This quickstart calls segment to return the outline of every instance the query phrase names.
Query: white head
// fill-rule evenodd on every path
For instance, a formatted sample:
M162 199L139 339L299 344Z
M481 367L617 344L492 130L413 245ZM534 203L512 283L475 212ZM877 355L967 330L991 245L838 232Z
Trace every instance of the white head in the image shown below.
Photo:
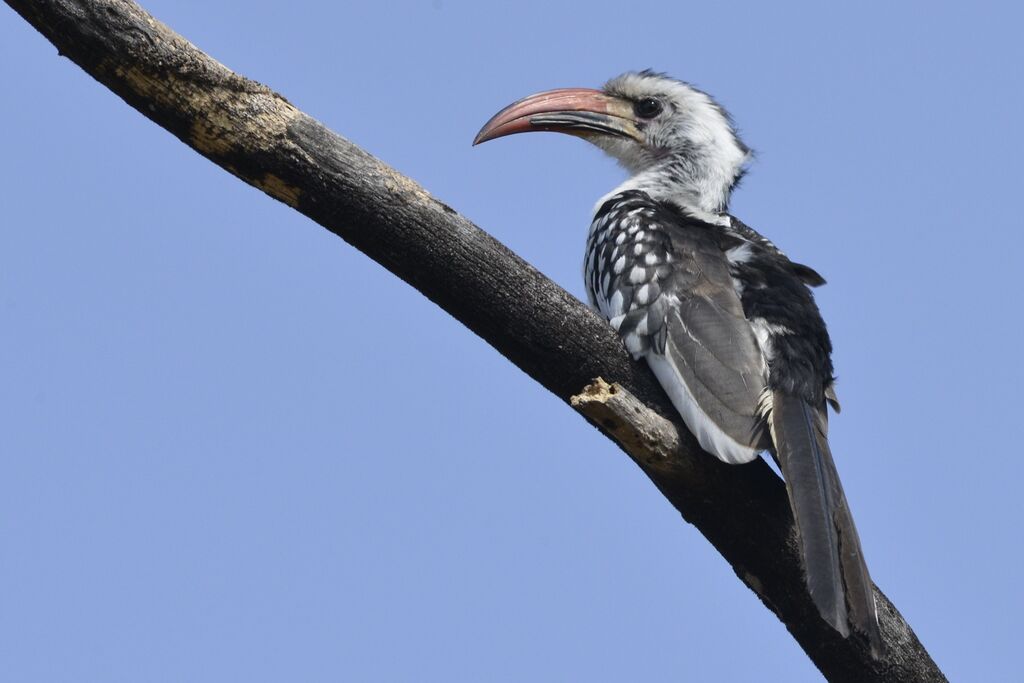
M602 90L568 89L549 91L525 98L499 112L479 133L475 143L515 133L539 130L564 132L584 138L607 152L632 174L625 187L641 189L654 197L708 212L726 210L732 190L744 172L752 152L738 137L728 113L707 94L681 81L648 71L626 73L609 81Z

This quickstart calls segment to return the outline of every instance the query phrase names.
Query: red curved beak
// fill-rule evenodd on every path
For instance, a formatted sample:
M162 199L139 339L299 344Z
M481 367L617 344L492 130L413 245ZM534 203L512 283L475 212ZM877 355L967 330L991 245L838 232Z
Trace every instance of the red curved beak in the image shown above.
M554 131L585 137L596 135L611 135L628 137L643 141L636 126L632 106L629 101L605 93L599 90L580 88L568 88L541 92L522 99L501 110L486 123L474 139L473 145L497 138L518 133L537 131Z

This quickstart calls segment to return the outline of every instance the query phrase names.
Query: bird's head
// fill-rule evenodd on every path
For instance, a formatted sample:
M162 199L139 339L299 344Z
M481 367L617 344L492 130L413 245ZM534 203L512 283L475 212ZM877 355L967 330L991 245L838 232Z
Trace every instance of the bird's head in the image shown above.
M517 133L536 131L553 131L571 134L588 140L612 156L631 173L630 186L647 191L652 196L709 212L725 210L732 189L743 173L751 152L738 137L728 113L707 94L686 83L661 74L645 71L626 73L611 80L600 90L577 88L552 90L531 95L508 106L488 121L475 138L474 144Z

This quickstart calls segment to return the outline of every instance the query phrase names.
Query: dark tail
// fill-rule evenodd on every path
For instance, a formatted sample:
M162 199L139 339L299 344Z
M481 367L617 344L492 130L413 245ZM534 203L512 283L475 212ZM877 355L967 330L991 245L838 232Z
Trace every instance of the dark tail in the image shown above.
M863 556L858 535L832 458L827 438L827 415L824 403L816 408L802 399L779 391L774 391L770 423L778 461L785 479L790 501L800 538L802 556L809 592L822 617L844 636L848 636L850 625L867 637L874 655L880 656L882 647L871 580Z

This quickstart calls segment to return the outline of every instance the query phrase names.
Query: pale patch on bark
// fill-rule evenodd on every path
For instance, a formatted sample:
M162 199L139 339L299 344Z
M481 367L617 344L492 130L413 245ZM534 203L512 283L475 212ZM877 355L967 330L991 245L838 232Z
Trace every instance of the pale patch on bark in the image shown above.
M654 412L627 390L617 384L609 384L601 378L597 378L577 395L571 397L570 402L574 408L597 424L627 452L641 467L677 471L687 468L685 460L681 457L681 446L680 427Z
M267 173L261 179L257 179L252 182L254 186L271 196L294 208L298 206L299 198L302 192L299 188L285 182L275 175Z

